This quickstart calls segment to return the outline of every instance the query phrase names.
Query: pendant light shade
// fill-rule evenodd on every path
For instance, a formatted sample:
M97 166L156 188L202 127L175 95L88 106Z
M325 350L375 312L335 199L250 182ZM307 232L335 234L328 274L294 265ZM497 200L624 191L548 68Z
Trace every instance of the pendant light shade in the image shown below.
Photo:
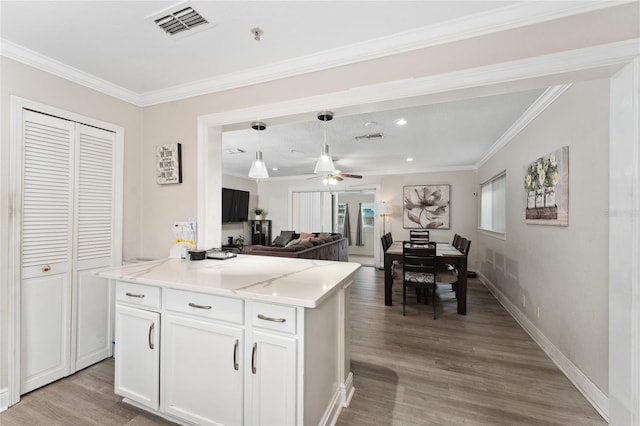
M332 174L336 171L331 157L329 154L329 147L326 140L326 122L333 119L333 113L329 111L323 111L318 114L317 118L323 122L323 130L324 136L323 143L320 156L317 161L314 171L314 173L319 174L327 173L328 174Z
M258 149L256 152L256 157L251 166L248 177L257 179L268 178L269 176L266 166L262 158L262 152L260 148L260 136L258 132ZM251 128L259 132L266 129L266 125L261 122L252 122Z
M314 171L314 173L319 174L327 173L331 174L335 172L335 168L331 157L329 154L329 148L328 144L324 143L322 149L320 156L317 161Z
M248 176L251 178L257 178L255 179L264 178L268 178L269 176L266 166L262 158L262 154L261 150L256 152L256 157L251 166Z

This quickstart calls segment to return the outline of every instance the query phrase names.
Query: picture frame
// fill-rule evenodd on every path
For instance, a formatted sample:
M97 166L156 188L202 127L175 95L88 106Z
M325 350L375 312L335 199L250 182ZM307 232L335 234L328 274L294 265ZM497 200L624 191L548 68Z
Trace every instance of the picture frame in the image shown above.
M403 229L450 229L450 197L451 189L449 184L439 184L437 185L415 185L403 187Z
M559 226L568 226L569 210L569 146L564 146L539 158L523 167L523 200L523 221L528 224Z
M170 184L177 184L182 183L181 150L181 143L170 143L172 144L158 145L156 148L156 177L157 183L161 185Z

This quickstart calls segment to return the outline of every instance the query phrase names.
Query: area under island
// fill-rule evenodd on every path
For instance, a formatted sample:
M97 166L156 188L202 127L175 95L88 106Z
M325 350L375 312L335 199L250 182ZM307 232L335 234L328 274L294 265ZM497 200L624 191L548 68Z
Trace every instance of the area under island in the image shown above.
M342 408L347 407L354 392L349 353L348 316L349 289L355 272L361 265L355 263L238 255L232 259L192 261L180 259L166 259L117 267L98 272L99 276L115 280L116 291L115 326L115 393L124 397L124 401L179 423L203 425L289 425L334 424Z

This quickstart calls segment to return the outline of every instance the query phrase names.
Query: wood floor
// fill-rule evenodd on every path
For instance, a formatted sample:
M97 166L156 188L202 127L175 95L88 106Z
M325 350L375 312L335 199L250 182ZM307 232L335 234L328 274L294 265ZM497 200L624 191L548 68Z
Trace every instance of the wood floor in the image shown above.
M358 272L351 293L351 354L356 392L349 407L344 409L338 421L339 426L363 425L601 425L606 423L561 372L517 324L477 279L469 280L468 316L457 316L453 294L446 286L440 287L441 301L437 321L432 319L431 306L419 305L410 296L405 318L401 313L401 285L394 286L394 307L384 307L383 272L370 267L363 267ZM113 394L113 359L108 359L67 378L23 396L20 403L0 414L0 426L74 425L164 425L170 423L121 402L121 398Z

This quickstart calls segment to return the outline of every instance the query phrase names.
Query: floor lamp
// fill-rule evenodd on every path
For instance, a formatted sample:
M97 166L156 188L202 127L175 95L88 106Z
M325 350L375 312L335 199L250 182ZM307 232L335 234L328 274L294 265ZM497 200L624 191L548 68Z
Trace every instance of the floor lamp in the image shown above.
M392 212L392 206L386 202L382 202L379 206L379 214L382 218L383 228L383 235L386 234L386 218L387 216L391 216Z

